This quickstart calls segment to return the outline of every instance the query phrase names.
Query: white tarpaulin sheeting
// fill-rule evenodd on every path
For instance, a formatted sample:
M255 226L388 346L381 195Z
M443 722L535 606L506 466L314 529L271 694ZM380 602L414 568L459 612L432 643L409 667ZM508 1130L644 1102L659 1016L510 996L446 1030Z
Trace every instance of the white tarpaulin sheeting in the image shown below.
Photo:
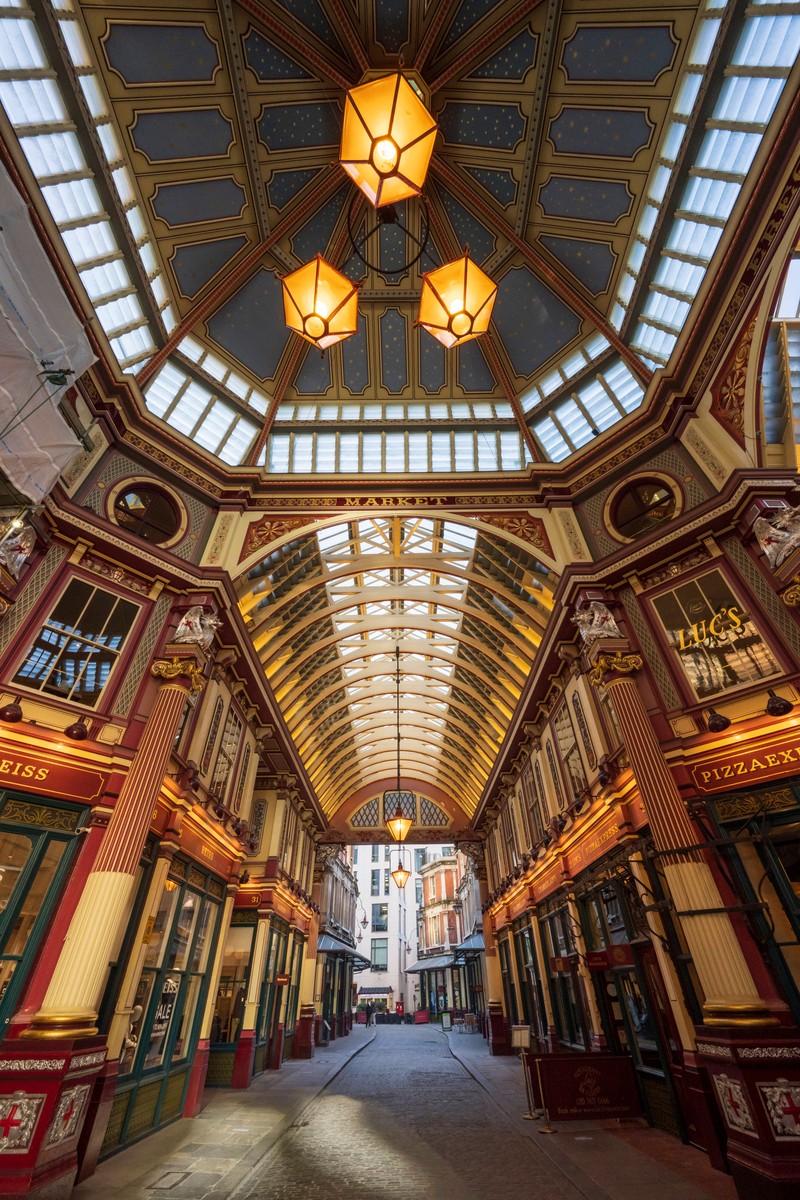
M45 380L45 372L72 371L67 380L69 385L96 359L82 326L63 291L31 221L24 202L5 169L0 166L0 467L15 488L36 503L43 500L81 445L55 406L65 389Z

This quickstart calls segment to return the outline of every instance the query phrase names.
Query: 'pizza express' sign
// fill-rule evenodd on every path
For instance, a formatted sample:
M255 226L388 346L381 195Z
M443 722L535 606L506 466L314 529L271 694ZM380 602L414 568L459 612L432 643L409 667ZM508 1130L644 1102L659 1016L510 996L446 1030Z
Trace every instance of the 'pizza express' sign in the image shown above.
M699 792L713 792L729 790L738 786L780 778L797 773L800 766L800 745L797 734L793 733L771 741L765 745L752 750L741 744L731 746L723 753L706 759L692 766L690 772L693 781Z

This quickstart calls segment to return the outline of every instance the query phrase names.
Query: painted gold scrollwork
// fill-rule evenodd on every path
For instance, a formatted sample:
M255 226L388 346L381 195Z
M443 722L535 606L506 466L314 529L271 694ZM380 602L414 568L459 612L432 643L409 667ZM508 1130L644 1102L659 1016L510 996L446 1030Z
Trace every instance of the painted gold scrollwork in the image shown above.
M783 592L781 597L784 603L790 607L800 607L800 575L795 576L788 588Z
M592 669L589 673L590 682L596 687L602 685L604 681L604 677L607 672L612 671L622 674L631 674L642 669L643 660L640 654L624 654L618 651L612 654L604 653L599 654Z
M205 685L205 678L201 669L192 660L174 657L170 660L160 659L154 661L151 668L151 672L154 677L166 679L172 679L184 676L189 680L190 690L194 693L199 693Z

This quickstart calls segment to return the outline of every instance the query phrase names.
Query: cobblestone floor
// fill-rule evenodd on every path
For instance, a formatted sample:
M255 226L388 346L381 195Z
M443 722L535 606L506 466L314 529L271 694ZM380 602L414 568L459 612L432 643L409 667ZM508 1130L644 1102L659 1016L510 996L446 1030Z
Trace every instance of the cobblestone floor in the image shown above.
M486 1092L451 1054L445 1036L435 1027L381 1026L374 1042L354 1058L263 1160L236 1193L236 1200L405 1200L480 1200L499 1195L508 1200L581 1200L586 1193L576 1189L530 1138L520 1134Z

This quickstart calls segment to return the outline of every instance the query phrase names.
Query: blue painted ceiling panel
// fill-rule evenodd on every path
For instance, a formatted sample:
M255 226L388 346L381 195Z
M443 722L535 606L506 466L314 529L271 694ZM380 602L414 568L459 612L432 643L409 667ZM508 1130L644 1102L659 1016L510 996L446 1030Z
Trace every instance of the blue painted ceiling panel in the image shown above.
M313 103L265 105L257 122L259 136L269 151L295 150L305 147L338 146L341 129L341 111L338 103L330 101Z
M677 47L668 24L654 26L583 26L578 28L570 40L565 44L562 65L568 79L573 82L582 81L640 82L652 83L671 63Z
M612 224L630 211L632 197L624 183L606 180L590 179L553 175L539 191L539 201L546 215L556 217Z
M163 112L138 112L134 126L131 130L131 137L135 146L152 161L184 160L227 156L234 139L232 123L225 117L219 108L187 109Z
M103 45L109 65L129 84L211 82L220 63L216 46L203 25L162 25L135 24L112 21Z
M649 144L653 129L645 109L614 110L602 108L575 107L567 106L552 120L549 130L549 137L558 153L631 159Z
M511 171L470 166L466 166L465 170L480 183L482 187L506 208L516 200L517 184Z
M244 42L245 56L247 64L260 81L279 80L305 80L313 78L301 65L281 51L256 30L252 28Z
M499 282L497 298L493 314L493 321L516 373L527 377L580 333L581 319L548 289L526 266L510 270Z
M178 247L170 260L173 271L184 296L191 298L228 262L239 252L248 241L243 234L210 242L202 242Z
M530 29L525 29L498 51L471 72L468 78L490 79L521 82L529 69L534 65L537 47L537 38Z
M160 185L152 200L153 208L159 218L172 226L237 217L241 214L246 203L246 195L243 187L231 177L191 181L185 183Z
M407 356L407 323L402 313L397 308L390 308L380 317L380 329L382 353L381 372L383 386L392 394L397 394L403 391L408 381Z
M511 151L523 137L525 129L525 120L517 105L447 101L440 113L438 120L445 141L451 144L501 149Z
M208 334L224 349L237 358L259 379L273 378L290 333L284 322L281 284L272 271L264 268L251 277L237 293L224 303L208 322Z
M542 234L540 238L541 243L580 281L596 296L607 289L616 258L609 244Z

